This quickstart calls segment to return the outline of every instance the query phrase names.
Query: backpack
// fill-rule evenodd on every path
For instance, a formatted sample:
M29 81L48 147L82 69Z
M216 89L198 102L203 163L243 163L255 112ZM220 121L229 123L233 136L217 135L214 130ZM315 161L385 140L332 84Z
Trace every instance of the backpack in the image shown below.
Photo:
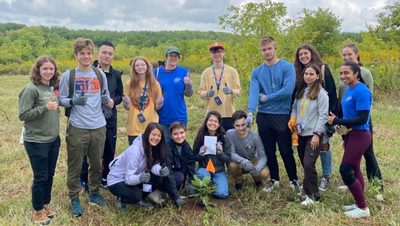
M75 68L71 69L70 68L69 79L69 93L68 98L72 98L74 93L75 72ZM94 71L98 79L99 79L101 90L103 90L103 77L100 71L96 68L92 66L92 68ZM71 111L72 107L66 107L65 110L65 116L68 117L70 116Z

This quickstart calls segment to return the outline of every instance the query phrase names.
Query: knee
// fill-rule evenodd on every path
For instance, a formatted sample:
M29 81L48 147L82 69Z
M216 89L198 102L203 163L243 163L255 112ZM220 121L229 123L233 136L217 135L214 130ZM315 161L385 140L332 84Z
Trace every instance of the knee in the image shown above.
M228 186L224 186L216 184L217 188L215 192L213 194L214 197L219 199L223 199L228 197L229 195L229 191Z
M228 165L228 172L233 175L236 176L240 174L241 174L241 170L239 166L236 162L231 161Z
M312 162L304 162L304 166L302 167L304 167L304 171L308 173L312 173L316 172L316 169L315 164L310 163Z
M196 173L197 176L201 178L203 178L207 176L210 176L210 173L204 168L199 168Z
M264 181L265 180L269 177L270 173L268 167L265 167L261 170L260 175L260 179Z
M176 180L176 185L177 187L181 187L182 183L183 185L184 179L184 174L182 172L178 171L176 171L175 173L174 171L175 182Z
M347 186L352 185L355 180L354 171L354 167L352 165L343 163L340 166L340 172L342 179Z

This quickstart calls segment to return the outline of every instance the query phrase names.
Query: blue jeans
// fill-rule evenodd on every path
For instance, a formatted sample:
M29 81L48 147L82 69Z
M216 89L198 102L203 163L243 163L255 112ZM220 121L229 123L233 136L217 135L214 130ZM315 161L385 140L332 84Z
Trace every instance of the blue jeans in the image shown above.
M213 192L214 197L219 198L221 199L226 198L229 196L229 191L228 180L226 172L220 172L213 174L209 172L204 168L199 168L196 173L196 174L199 178L203 178L207 176L209 176L212 178L212 182L216 185L216 189L214 193Z
M54 141L47 143L40 143L24 141L24 145L29 157L33 173L32 196L32 205L34 210L38 211L43 209L43 205L50 203L51 199L51 194L53 181L53 177L55 173L55 169L59 153L60 143L60 139L58 136Z
M331 175L332 171L332 154L331 150L327 150L329 151L321 151L320 153L321 165L322 169L322 173L323 177L329 177Z

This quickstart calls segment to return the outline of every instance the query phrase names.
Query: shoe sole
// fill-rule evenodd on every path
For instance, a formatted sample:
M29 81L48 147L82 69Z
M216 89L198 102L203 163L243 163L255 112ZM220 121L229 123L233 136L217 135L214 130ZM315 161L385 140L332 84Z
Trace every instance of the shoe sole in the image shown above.
M347 206L342 206L342 210L346 212L349 211L356 209L358 207L356 205L352 206L354 205L351 205Z
M48 221L33 221L34 224L45 225L49 225L51 221L51 219L46 220Z
M106 206L106 204L99 204L94 202L90 202L90 200L88 204L91 206L99 207L100 208Z

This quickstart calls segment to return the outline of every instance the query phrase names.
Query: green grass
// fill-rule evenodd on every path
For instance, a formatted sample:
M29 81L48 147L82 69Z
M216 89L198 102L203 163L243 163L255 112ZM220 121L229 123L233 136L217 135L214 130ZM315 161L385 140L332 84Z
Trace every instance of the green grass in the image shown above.
M215 203L216 207L208 212L190 202L183 210L177 211L170 203L165 207L146 212L130 206L128 214L122 215L118 213L115 204L115 199L106 189L100 192L113 203L109 206L101 209L87 206L87 195L81 195L81 201L85 209L83 216L79 218L71 217L66 182L66 165L65 126L66 119L62 114L61 119L62 125L61 132L62 144L54 182L52 203L58 214L51 224L56 225L191 225L269 225L277 224L282 225L353 225L357 224L378 225L398 225L400 221L400 186L399 182L400 174L399 154L400 119L398 115L400 111L400 101L386 99L375 101L373 111L373 118L375 131L374 138L375 151L383 174L385 185L384 202L379 202L374 199L375 189L367 183L366 192L367 201L372 213L372 218L354 220L345 218L340 208L341 205L351 203L353 199L349 192L338 192L335 188L341 183L338 167L343 152L340 139L336 134L333 139L334 173L331 178L332 185L330 189L322 194L322 202L310 208L303 208L299 206L300 199L290 192L288 179L279 156L282 181L282 188L277 192L267 194L254 190L250 178L246 178L243 192L237 193L231 184L232 195L226 200L210 200ZM28 81L28 76L0 76L0 140L0 225L27 225L31 224L30 216L32 211L30 190L32 179L32 173L28 158L24 148L18 143L22 125L18 118L18 94ZM189 116L189 140L191 144L204 116L204 102L196 96L187 99ZM122 129L118 133L117 153L122 152L127 146L127 138ZM123 128L126 118L126 111L119 105L119 127ZM247 92L238 100L238 108L243 108L246 104ZM199 75L192 75L196 90L199 83ZM300 179L302 174L297 155L295 153ZM320 164L318 160L318 172L320 172Z

